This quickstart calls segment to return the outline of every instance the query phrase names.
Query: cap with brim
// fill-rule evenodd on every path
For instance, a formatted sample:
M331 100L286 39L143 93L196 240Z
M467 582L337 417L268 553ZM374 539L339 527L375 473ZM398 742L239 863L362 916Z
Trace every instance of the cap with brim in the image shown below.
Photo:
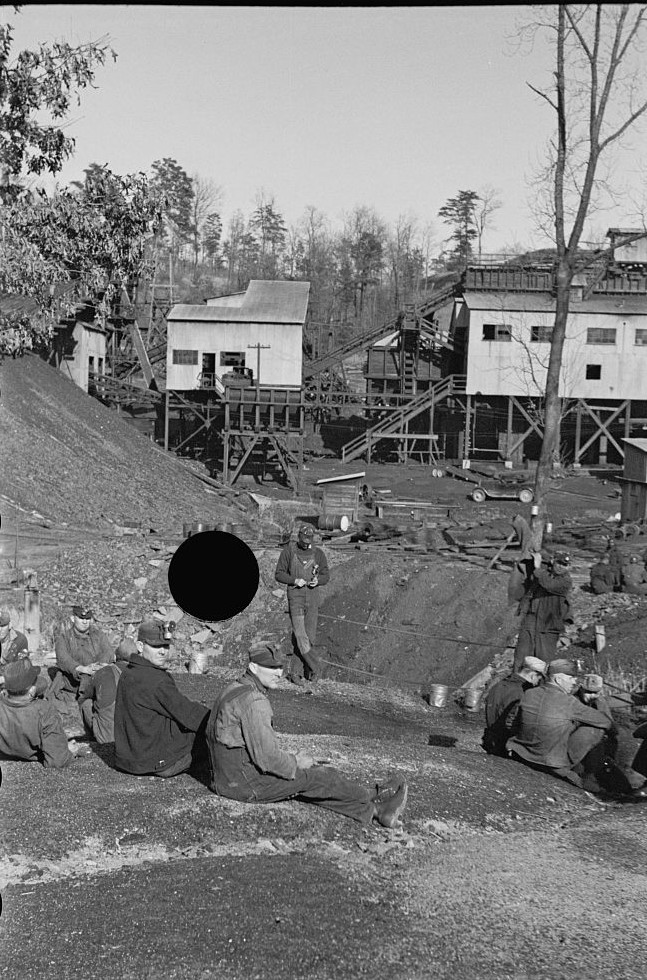
M304 524L299 527L298 532L299 536L306 538L314 538L314 528L310 525Z
M93 619L93 613L92 609L88 606L84 604L76 604L72 606L72 614L78 618L83 619Z
M139 627L137 637L139 641L143 642L152 647L169 647L169 639L166 634L164 623L156 620L149 620L141 623Z
M25 658L3 666L5 689L9 694L20 694L25 692L35 684L40 672L40 668L33 665L29 659Z
M553 564L570 565L571 561L570 554L563 552L558 552L552 555L552 560Z
M542 674L542 675L546 673L547 665L543 660L532 656L528 656L524 658L522 665L524 669L531 670Z
M576 666L572 661L565 659L558 659L548 663L548 676L553 676L557 674L564 674L572 676L578 676L578 671Z
M283 669L284 665L275 648L272 644L259 644L253 646L249 652L249 662L265 667L273 669Z
M3 609L0 613L0 627L6 626L10 624L11 618L9 612Z
M587 674L582 679L580 686L582 690L588 693L600 693L603 688L603 679L600 675L594 674Z

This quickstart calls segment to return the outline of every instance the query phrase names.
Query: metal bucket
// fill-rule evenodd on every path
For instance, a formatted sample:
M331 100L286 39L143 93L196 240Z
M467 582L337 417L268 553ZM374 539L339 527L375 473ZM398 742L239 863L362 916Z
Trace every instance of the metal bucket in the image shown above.
M477 711L480 703L482 693L480 689L474 688L464 689L463 696L463 704L466 710L473 711Z
M436 685L431 685L429 693L429 702L430 706L440 708L444 707L446 705L449 689L447 685L435 684Z
M183 523L183 536L185 539L191 536L192 532L193 524L191 523Z
M191 524L191 534L196 534L207 531L210 531L214 529L214 525L208 523L202 522L195 522Z
M204 650L194 650L191 654L189 664L189 673L194 674L202 674L208 663L208 652Z
M324 530L340 530L343 532L347 531L350 526L350 521L347 515L337 514L332 515L320 515L318 518L318 528Z

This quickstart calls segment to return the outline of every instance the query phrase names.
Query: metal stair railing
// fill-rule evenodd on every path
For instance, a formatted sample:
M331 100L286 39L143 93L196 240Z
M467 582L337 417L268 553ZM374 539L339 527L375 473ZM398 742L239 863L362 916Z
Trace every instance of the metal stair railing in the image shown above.
M397 315L376 327L372 327L353 338L343 345L317 357L303 366L303 378L307 379L323 371L349 356L362 350L398 329L401 315ZM421 316L437 307L453 296L455 291L455 284L451 284L433 294L415 310L416 314ZM424 333L431 336L444 346L452 348L451 338L445 333L434 329L430 324L423 324Z
M360 435L342 447L342 461L347 462L362 454L371 444L378 442L381 437L395 432L418 415L423 411L432 407L442 401L451 394L465 390L466 380L466 375L449 375L409 402L396 411L390 414Z

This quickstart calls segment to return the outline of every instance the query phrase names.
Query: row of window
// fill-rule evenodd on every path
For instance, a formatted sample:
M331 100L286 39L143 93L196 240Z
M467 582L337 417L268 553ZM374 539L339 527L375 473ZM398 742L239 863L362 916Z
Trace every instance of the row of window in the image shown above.
M198 365L199 352L195 350L174 349L172 361L173 365ZM222 351L219 358L220 367L228 367L241 368L245 367L245 352L226 352Z
M616 328L608 328L592 327L587 329L587 336L586 343L592 345L616 345ZM512 326L504 324L483 324L482 340L504 342L512 340ZM531 326L530 341L540 343L551 343L553 325L537 325ZM647 328L635 328L634 346L647 346Z

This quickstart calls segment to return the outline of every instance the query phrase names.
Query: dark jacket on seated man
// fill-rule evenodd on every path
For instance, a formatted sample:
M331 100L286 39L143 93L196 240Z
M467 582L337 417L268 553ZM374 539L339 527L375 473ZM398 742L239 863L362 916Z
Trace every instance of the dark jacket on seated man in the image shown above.
M130 655L130 661L121 674L117 688L114 717L115 764L118 769L134 774L174 775L190 768L196 733L204 730L209 714L207 707L186 697L178 690L174 680L163 665L168 653L169 639L164 636L164 625L156 621L143 622L139 628L137 646L140 653Z

